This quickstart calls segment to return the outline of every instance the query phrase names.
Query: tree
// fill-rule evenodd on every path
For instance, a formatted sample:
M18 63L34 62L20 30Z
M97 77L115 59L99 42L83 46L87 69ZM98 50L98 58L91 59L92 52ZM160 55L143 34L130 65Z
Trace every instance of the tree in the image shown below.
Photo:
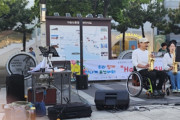
M32 32L34 28L32 27L33 28L28 28L26 25L31 23L32 22L31 15L31 10L29 9L24 9L24 10L20 12L17 16L19 17L19 23L20 23L15 29L15 31L23 33L23 51L26 51L26 34L28 33L32 33Z
M15 10L14 8L16 7L15 2L17 0L0 0L1 1L0 5L1 3L0 7L1 5L0 10L0 32L4 30L8 30L13 28L15 26L17 21L16 20L14 16L15 16L18 10L17 7Z
M27 24L31 24L34 17L33 13L32 15L32 10L30 9L24 8L27 6L28 2L27 0L19 0L17 1L21 3L17 4L19 5L19 10L17 14L16 15L18 22L17 26L15 27L15 31L23 33L23 50L21 51L26 51L26 34L28 33L32 33L32 32L34 28L34 27L29 28L28 29Z
M120 8L118 8L118 5L115 9L111 9L113 19L119 23L120 24L116 26L117 31L121 31L119 32L123 33L122 43L123 45L123 50L125 50L125 33L128 29L129 28L138 28L140 27L140 23L142 23L142 18L137 16L140 14L135 14L137 9L138 11L137 13L141 10L139 10L140 7L141 9L140 4L133 4L131 3L135 3L130 0L128 1L123 1ZM117 4L115 1L114 4ZM136 18L137 17L139 18Z
M40 20L40 8L39 3L40 5L40 0L34 0L34 6L31 7L32 13L34 16L34 17L38 17Z
M137 1L133 1L135 2L130 2L130 5L128 7L126 13L127 11L127 14L131 20L132 24L131 28L137 28L141 27L142 32L142 36L145 37L144 30L144 23L146 22L145 18L146 12L144 8L143 10L141 3Z
M150 3L147 8L146 15L145 19L151 23L151 27L154 28L154 27L161 28L162 25L163 27L163 23L164 25L166 21L165 17L168 13L167 9L165 9L164 5L159 2L153 2L155 3Z
M138 28L140 27L136 25L129 15L129 9L131 8L131 4L128 4L132 1L130 0L122 0L120 1L112 1L109 8L109 14L111 14L113 19L117 22L120 23L116 26L112 25L113 29L114 27L115 29L123 34L122 42L123 46L123 50L125 50L125 33L128 29L129 28Z
M121 10L125 10L129 4L129 1L131 0L111 0L110 3L108 10L108 15L111 15L114 20L116 21L118 18L118 13L119 15Z
M124 10L120 10L119 14L117 15L117 19L116 20L119 24L116 26L115 27L113 26L116 30L122 33L123 33L122 43L123 45L123 50L125 50L125 32L129 29L127 28L131 26L131 22L129 18Z
M164 5L160 5L160 2L162 2L162 0L158 0L153 2L150 0L134 0L124 1L122 0L122 2L121 7L117 7L111 6L115 8L110 9L110 12L114 20L118 22L120 24L115 27L113 26L115 28L122 33L123 33L123 51L125 48L125 32L126 32L128 28L135 28L137 29L141 27L142 32L142 36L145 37L144 28L144 23L148 21L152 23L152 28L157 27L161 27L165 21L163 19L167 12L166 11L163 6ZM118 1L114 1L113 0L114 4L111 3L110 5L114 5L117 6L116 4L121 5L116 2ZM147 6L147 10L146 8Z
M65 16L65 13L69 13L73 16L76 16L77 13L81 13L83 17L84 15L85 17L88 13L92 13L93 12L92 7L91 9L92 4L91 0L48 0L47 2L46 0L47 11L47 15L52 16L53 16L54 12L60 12L58 13L62 16Z
M122 33L123 33L122 43L123 45L123 50L125 50L125 33L128 29L129 28L139 28L142 23L143 25L143 19L141 17L137 17L141 15L140 12L141 14L141 9L142 9L140 4L135 3L135 1L133 0L123 0L119 1L112 1L109 8L109 14L111 14L113 19L120 24L118 24L118 25L114 27L113 25L113 28L118 29L116 30ZM118 3L120 2L121 4Z
M144 22L145 24L148 20L151 24L152 22L152 28L157 27L158 27L165 21L162 21L166 14L167 14L165 9L163 5L161 5L161 2L164 0L154 0L156 1L148 0L133 0L129 2L131 3L130 4L128 8L127 9L127 13L131 20L132 24L135 24L131 26L133 27L131 28L138 28L138 26L140 26L142 31L142 36L145 37L144 28Z
M2 15L7 14L10 10L9 6L3 1L5 0L0 0L0 19Z
M180 33L180 25L179 27L180 21L180 8L176 9L169 9L168 12L168 19L166 23L162 28L163 31L164 29L164 33L162 34L167 34L171 33L178 34Z
M34 28L28 28L26 25L31 23L33 18L34 18L33 13L32 15L32 11L31 9L27 9L26 6L28 3L28 1L26 0L14 0L14 2L10 1L6 0L8 1L4 1L9 7L10 8L11 8L9 12L10 13L4 14L1 16L0 25L0 31L9 30L13 30L23 33L23 39L22 37L23 47L23 51L27 50L26 49L26 33L31 33L33 29Z
M79 13L81 13L84 18L87 14L92 13L95 18L98 14L103 14L106 18L106 16L111 14L112 13L108 11L113 11L110 9L113 9L118 6L120 7L122 3L122 1L127 2L125 1L130 1L128 0L46 0L47 12L46 14L49 16L53 16L54 12L58 12L62 17L63 15L64 17L65 13L69 13L74 17L76 17L76 14ZM39 1L41 0L35 0L35 6L36 12L38 8L39 10Z

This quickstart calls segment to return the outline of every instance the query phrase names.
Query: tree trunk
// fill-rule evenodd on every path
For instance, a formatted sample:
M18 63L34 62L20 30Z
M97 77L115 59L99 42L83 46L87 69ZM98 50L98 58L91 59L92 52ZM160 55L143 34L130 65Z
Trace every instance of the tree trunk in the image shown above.
M110 0L104 0L104 7L103 16L106 17L108 9L109 1Z
M142 23L141 27L142 33L143 38L145 38L144 29L144 25Z
M26 31L24 31L23 34L23 50L25 53L26 49Z
M123 32L123 37L122 41L123 47L123 52L125 49L125 32Z
M97 10L96 12L98 5L97 7L98 3L98 0L94 0L93 2L95 3L92 5L95 5L91 7L93 7L93 11L94 11L93 15L94 17L97 13Z

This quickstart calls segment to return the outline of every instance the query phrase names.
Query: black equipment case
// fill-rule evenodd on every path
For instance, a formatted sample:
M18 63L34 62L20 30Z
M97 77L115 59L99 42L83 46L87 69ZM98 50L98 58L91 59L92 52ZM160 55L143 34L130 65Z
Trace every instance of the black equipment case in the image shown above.
M24 92L24 76L22 75L17 74L13 74L11 75L6 77L6 95L7 103L10 103L16 101L25 101Z
M74 102L76 103L71 103L59 105L55 105L54 107L49 107L48 110L48 116L50 120L57 120L57 118L64 119L75 118L90 117L92 112L91 107L89 104L80 103L78 102Z
M94 99L96 106L96 107L98 110L109 109L127 109L129 106L129 95L127 91L125 90L97 90L95 94L95 101Z

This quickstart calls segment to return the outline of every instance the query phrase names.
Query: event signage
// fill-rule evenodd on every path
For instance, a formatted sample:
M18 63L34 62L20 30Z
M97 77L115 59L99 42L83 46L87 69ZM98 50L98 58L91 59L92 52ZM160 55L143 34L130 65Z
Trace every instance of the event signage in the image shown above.
M10 58L7 63L7 66L6 67L9 74L22 74L24 75L25 79L30 77L30 74L28 72L30 69L30 67L36 67L36 61L34 57L29 53L22 52L17 54L16 54L10 57Z
M86 75L87 73L89 77L88 79L89 81L106 80L124 80L128 78L129 74L133 71L133 67L132 60L128 59L121 59L119 60L88 60L84 62L85 72ZM159 70L163 70L163 67L162 58L157 58L159 59L155 59L154 68L155 69Z
M64 60L79 60L80 58L80 40L79 36L80 32L79 30L79 26L61 25L50 25L50 45L58 45L57 52L58 50L59 57L52 58L53 61ZM98 59L108 60L109 56L108 47L109 49L108 38L108 26L83 26L83 46L84 60L100 60Z
M143 37L142 36L137 34L129 33L125 33L125 36L128 37L134 37L139 39ZM123 37L123 34L120 34L115 37L118 39Z

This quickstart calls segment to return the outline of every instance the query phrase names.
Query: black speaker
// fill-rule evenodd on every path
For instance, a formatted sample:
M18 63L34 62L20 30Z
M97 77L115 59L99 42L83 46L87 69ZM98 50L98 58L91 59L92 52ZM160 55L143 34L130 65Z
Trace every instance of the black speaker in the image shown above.
M13 74L11 75L6 77L6 97L7 103L10 103L16 101L25 101L24 94L24 76L22 75L17 74Z
M95 101L94 99L96 106L96 107L98 110L111 109L122 109L124 110L128 108L129 106L129 95L127 91L125 90L97 90L95 94Z
M76 89L78 90L87 89L88 87L88 75L76 75Z
M175 61L177 62L180 62L180 53L179 55L180 51L180 46L176 46L176 56L175 59L176 57Z

